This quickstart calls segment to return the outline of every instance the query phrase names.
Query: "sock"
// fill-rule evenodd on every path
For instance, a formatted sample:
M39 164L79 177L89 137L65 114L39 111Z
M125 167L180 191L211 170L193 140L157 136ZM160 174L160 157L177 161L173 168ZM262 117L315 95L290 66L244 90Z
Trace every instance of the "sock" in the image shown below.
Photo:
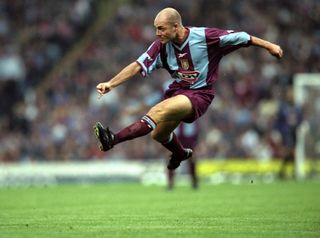
M172 132L169 137L168 140L162 143L161 144L170 151L175 154L182 157L184 156L184 148L179 140L175 134L175 133Z
M124 141L131 140L135 138L143 136L149 133L154 129L156 128L156 124L151 118L146 115L140 119L142 120L136 122L121 130L117 133L115 135L114 145L120 143Z
M196 165L195 163L197 162L190 160L189 161L189 170L191 178L192 186L193 188L197 188L198 186L198 179L196 175Z
M168 189L173 189L174 185L174 181L175 171L173 170L169 170L167 171L168 175L167 173L168 178L167 176L168 180Z

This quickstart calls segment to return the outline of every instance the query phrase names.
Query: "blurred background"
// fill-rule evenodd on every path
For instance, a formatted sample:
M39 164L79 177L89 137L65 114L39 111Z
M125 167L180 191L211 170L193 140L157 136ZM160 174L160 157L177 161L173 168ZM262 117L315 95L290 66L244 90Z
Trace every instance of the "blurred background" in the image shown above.
M264 50L254 47L238 50L223 59L220 66L220 77L216 84L216 97L208 111L200 120L200 135L196 151L199 175L212 180L221 180L221 173L274 175L280 171L288 146L285 141L293 136L286 129L286 121L281 113L282 105L295 101L295 107L299 107L299 119L291 127L295 130L300 127L302 132L296 137L300 150L295 146L295 155L299 154L302 158L297 165L292 165L285 174L289 178L297 174L294 169L298 169L303 176L319 175L320 139L320 83L320 78L317 74L320 70L320 2L316 0L270 0L266 1L252 0L162 0L129 0L125 1L91 0L69 0L63 1L41 0L1 0L0 5L0 167L1 182L6 183L19 176L19 168L27 174L38 166L55 165L61 168L73 164L68 171L73 175L78 173L106 175L112 171L121 178L132 174L147 177L161 177L164 172L164 159L169 156L168 152L148 136L120 144L107 153L100 152L92 130L94 123L99 121L116 131L139 119L150 107L150 102L158 99L164 83L170 78L166 71L160 70L148 78L136 77L99 100L95 88L98 83L112 78L116 73L143 53L155 38L153 20L158 11L169 6L179 9L185 26L204 26L243 31L279 44L283 48L284 58L280 61L273 58ZM50 173L47 167L37 169L43 177ZM299 85L294 81L300 73L304 73ZM111 162L118 161L111 167L105 167ZM69 176L59 170L64 177Z

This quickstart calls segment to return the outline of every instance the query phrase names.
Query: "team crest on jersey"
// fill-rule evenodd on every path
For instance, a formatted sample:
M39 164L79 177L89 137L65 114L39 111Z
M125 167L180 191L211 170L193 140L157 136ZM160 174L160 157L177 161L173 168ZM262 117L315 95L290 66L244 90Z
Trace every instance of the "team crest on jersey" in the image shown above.
M187 70L189 69L189 63L187 58L183 58L187 56L187 53L179 53L178 56L179 59L181 64L182 69Z
M188 70L189 68L189 64L188 59L181 59L180 57L179 61L180 59L181 66L184 70Z

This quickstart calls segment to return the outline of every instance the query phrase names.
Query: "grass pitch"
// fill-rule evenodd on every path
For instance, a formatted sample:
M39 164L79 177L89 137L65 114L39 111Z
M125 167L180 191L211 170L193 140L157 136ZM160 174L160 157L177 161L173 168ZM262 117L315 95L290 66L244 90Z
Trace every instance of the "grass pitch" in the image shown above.
M235 185L227 184L211 186L203 184L198 191L194 191L187 187L177 187L174 191L168 192L162 187L156 186L147 187L137 184L103 184L82 186L78 185L69 185L41 188L0 188L0 237L34 237L128 237L132 238L139 237L184 237L284 237L320 237L320 182L314 181L301 183L293 182L280 182L269 184L249 184Z

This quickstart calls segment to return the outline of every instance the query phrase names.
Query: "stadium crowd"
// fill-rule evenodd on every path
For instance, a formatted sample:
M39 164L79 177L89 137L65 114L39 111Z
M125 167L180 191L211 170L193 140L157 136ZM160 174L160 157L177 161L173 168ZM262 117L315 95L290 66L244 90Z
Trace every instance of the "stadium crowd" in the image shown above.
M320 4L318 0L284 1L271 0L267 2L255 0L196 0L186 1L182 0L170 1L142 0L131 1L120 7L112 18L98 31L93 34L90 42L84 46L81 54L70 67L65 68L44 84L42 82L52 66L59 62L64 54L81 36L94 20L94 1L84 0L54 2L37 0L23 1L11 1L7 0L0 3L0 88L2 99L0 103L1 114L0 121L0 161L49 160L80 160L113 158L134 159L145 159L165 157L164 150L148 136L117 146L108 153L99 152L92 130L95 121L100 121L112 128L122 128L147 112L150 102L159 99L163 85L170 77L163 69L147 78L137 77L98 100L95 87L98 83L109 79L123 67L141 55L155 38L155 32L153 24L154 17L160 9L171 5L179 10L186 26L207 26L244 31L280 44L284 51L284 58L279 62L263 51L252 47L235 52L223 59L220 69L220 77L216 84L216 97L206 115L200 119L201 125L201 134L197 153L199 157L222 158L255 158L268 160L280 156L281 138L275 122L279 104L285 99L285 91L291 86L293 75L300 72L320 72Z

